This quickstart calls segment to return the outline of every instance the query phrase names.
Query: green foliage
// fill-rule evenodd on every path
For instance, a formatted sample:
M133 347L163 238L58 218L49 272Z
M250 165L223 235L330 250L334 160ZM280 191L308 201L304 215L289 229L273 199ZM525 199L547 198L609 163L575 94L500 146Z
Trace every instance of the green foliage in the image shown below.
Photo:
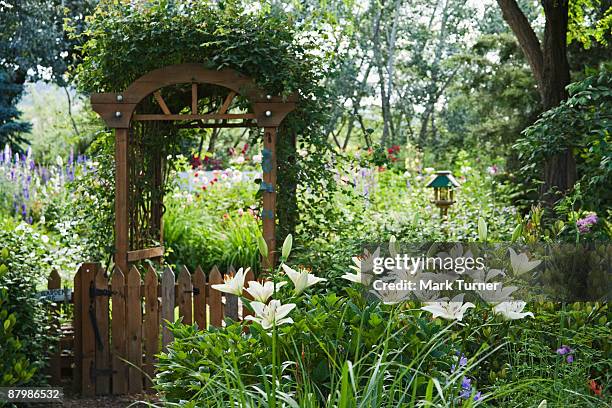
M73 51L75 43L66 36L63 28L64 18L72 20L75 32L81 31L84 16L90 11L95 0L10 0L0 3L0 13L3 17L0 21L0 93L0 146L10 143L13 150L20 151L26 141L23 135L29 131L30 125L19 121L19 114L15 108L23 92L23 85L27 79L35 81L41 79L65 85L64 73L68 64L76 57Z
M256 272L260 267L260 259L256 240L261 230L261 223L246 206L240 206L241 199L254 198L254 184L240 183L227 187L216 185L197 195L187 192L176 191L167 202L167 212L164 220L165 224L164 237L166 247L169 251L166 262L177 265L187 265L191 270L200 265L206 272L216 265L224 271L230 266L236 267L250 267Z
M0 345L0 386L21 386L34 385L39 386L45 382L44 371L49 351L55 337L49 328L52 321L46 304L36 297L37 289L43 282L50 272L50 256L43 236L25 224L17 224L10 220L0 220Z
M572 149L576 157L578 175L582 193L580 207L585 210L606 211L612 207L612 193L608 187L612 182L612 151L610 150L612 126L612 75L604 68L601 72L569 86L570 98L557 107L544 113L534 125L526 129L523 137L515 146L520 152L520 158L525 164L522 170L537 180L541 180L540 165L554 155L568 148Z
M246 335L242 324L229 321L225 328L200 333L192 327L179 324L172 326L175 339L168 352L160 356L156 386L168 403L181 403L185 406L224 406L232 401L242 401L241 406L250 403L259 404L270 399L274 392L277 399L293 406L315 407L324 406L355 406L360 403L376 406L415 406L421 400L440 401L452 395L457 376L445 383L440 395L425 392L430 377L448 370L453 350L446 337L448 330L438 322L431 322L410 313L377 304L366 304L358 292L353 291L350 297L340 297L334 294L323 296L316 295L303 300L292 315L295 323L289 326L280 326L276 345L281 363L281 376L275 392L271 391L269 378L273 362L273 348L270 334L251 324Z
M23 113L23 119L33 124L28 140L33 155L39 164L54 164L57 156L61 156L65 163L69 158L71 150L77 154L84 153L90 145L97 132L102 129L102 125L96 113L91 110L86 96L77 94L70 88L38 82L34 84L26 84L26 93L20 102L19 107Z
M13 150L21 152L21 145L27 140L21 135L30 131L31 125L26 122L20 121L21 114L16 107L17 102L23 90L23 86L10 81L8 74L0 68L0 146L4 146L8 144Z
M569 2L568 44L574 41L580 42L587 49L592 47L593 43L600 43L607 46L611 37L612 29L612 3L608 0L577 0Z
M462 380L467 376L482 395L474 405L516 407L516 395L521 395L527 406L536 406L545 398L552 406L596 407L609 398L611 349L607 339L610 330L606 304L584 303L562 306L551 303L534 303L531 308L536 317L517 321L504 321L491 315L484 307L469 313L461 324L450 324L438 319L433 320L409 303L394 307L365 302L361 294L353 289L347 289L347 297L334 294L306 296L292 313L293 324L280 326L276 345L279 355L281 376L275 392L270 385L274 350L271 336L256 325L248 326L229 320L224 328L211 328L206 332L178 323L171 327L176 339L159 360L156 386L168 404L187 406L223 406L234 401L241 406L269 404L274 392L277 399L290 406L310 407L366 405L392 407L414 407L427 401L446 407L466 406L469 402L458 397ZM591 380L603 386L604 401L588 389ZM565 345L571 348L572 362L556 351Z

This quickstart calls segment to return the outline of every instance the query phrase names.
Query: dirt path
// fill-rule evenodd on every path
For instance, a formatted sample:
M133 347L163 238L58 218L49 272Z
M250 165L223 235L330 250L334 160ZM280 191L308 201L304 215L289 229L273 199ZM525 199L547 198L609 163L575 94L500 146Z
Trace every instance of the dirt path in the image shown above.
M74 396L65 396L62 404L48 404L40 405L41 404L32 405L35 407L45 407L92 408L116 408L139 407L161 407L154 395L146 394L140 394L136 395L114 396L102 396L90 398L82 398ZM142 402L148 402L148 404Z

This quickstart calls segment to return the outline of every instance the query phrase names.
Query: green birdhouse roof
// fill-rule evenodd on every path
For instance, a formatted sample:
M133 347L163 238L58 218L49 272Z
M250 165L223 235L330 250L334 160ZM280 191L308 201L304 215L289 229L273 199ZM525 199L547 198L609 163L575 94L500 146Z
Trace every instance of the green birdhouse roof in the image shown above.
M448 188L455 187L459 187L460 185L454 177L450 171L438 171L427 184L427 187L436 188L446 187Z

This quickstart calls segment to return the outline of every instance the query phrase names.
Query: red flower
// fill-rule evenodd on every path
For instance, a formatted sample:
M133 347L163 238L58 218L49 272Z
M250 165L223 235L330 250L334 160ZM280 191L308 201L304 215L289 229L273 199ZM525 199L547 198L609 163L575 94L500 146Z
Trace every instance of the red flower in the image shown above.
M192 168L196 168L201 166L201 161L199 157L194 155L195 156L192 156L191 162Z
M194 177L198 178L196 177L198 177L198 173L196 172L194 175Z
M603 387L596 382L595 380L591 380L588 382L589 388L594 394L598 396L602 396Z

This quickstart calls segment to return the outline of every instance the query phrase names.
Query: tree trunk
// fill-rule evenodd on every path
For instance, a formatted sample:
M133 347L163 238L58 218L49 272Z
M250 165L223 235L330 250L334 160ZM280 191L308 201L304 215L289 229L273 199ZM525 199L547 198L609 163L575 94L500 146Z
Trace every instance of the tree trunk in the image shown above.
M543 0L542 4L546 15L546 22L543 46L543 73L540 84L542 97L543 110L548 110L557 106L568 97L566 88L570 81L570 71L567 54L568 5L568 1L556 0ZM544 195L552 189L565 192L572 188L577 178L575 158L570 148L563 152L550 157L544 164L544 183L541 194ZM554 200L554 196L545 197L551 204Z
M513 31L528 61L537 84L544 110L548 110L557 106L568 97L566 87L570 82L570 71L567 56L568 0L541 0L546 19L543 44L541 45L533 29L517 4L516 0L497 0L502 12L504 19ZM543 198L551 205L554 201L554 195L544 196L550 191L566 192L572 188L576 180L576 165L574 155L570 148L561 153L550 157L544 162L544 184L540 193Z

